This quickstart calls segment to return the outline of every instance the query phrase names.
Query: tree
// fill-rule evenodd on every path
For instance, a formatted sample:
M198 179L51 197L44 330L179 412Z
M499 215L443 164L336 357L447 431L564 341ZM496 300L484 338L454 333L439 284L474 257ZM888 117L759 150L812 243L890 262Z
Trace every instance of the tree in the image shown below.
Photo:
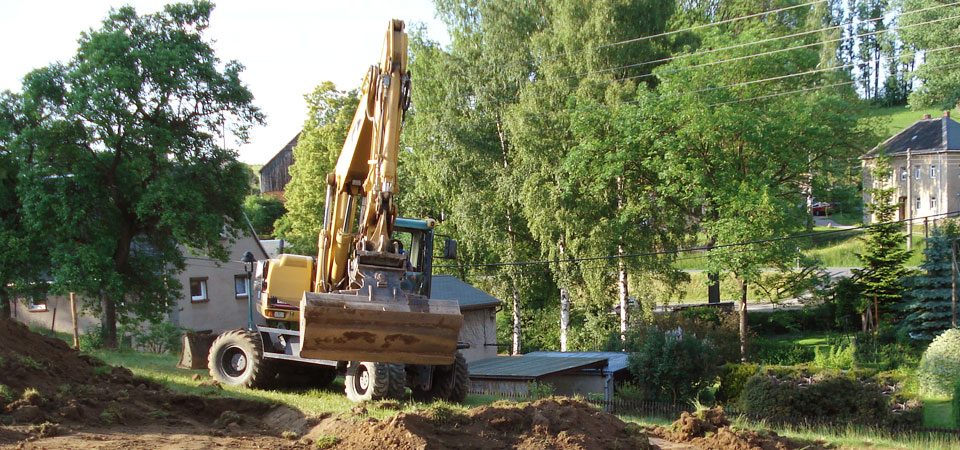
M317 242L322 226L327 177L333 170L344 143L359 101L357 90L345 91L337 90L334 83L327 81L316 87L314 91L304 96L308 107L308 115L297 143L293 150L295 163L290 167L291 179L286 188L285 196L287 212L276 223L276 234L291 244L291 252L315 256L318 251Z
M923 252L925 260L920 268L922 273L905 279L904 302L901 309L907 313L900 327L913 339L929 341L945 330L952 327L952 291L953 279L952 274L953 240L957 235L956 224L951 222L946 225L935 227L926 241L926 246Z
M274 223L287 212L283 202L276 197L269 195L264 196L255 194L246 196L243 203L244 212L259 237L270 239L274 234Z
M903 14L900 20L900 35L905 46L924 52L922 61L910 75L921 84L909 95L909 105L915 108L937 106L948 110L960 105L960 70L957 70L957 62L960 57L960 35L957 31L960 27L960 5L945 6L948 2L936 0L900 0ZM920 12L911 12L936 6L940 7Z
M904 265L911 253L904 247L905 237L901 231L901 225L894 220L901 203L893 200L897 190L896 186L890 183L891 169L888 160L881 156L871 170L874 187L868 190L871 197L868 209L873 215L874 223L862 238L864 250L858 257L864 265L864 269L854 269L854 274L859 277L859 282L863 288L863 297L858 309L861 314L863 331L871 329L877 332L883 315L891 312L896 304L901 301L903 288L901 281L910 273Z
M99 28L81 35L76 56L66 63L56 63L28 74L24 79L22 105L28 125L14 138L24 161L19 189L26 225L43 236L49 249L54 290L81 292L89 300L83 307L101 316L107 346L115 346L117 321L159 321L181 295L175 274L185 267L181 245L222 261L227 255L225 243L242 233L242 200L248 189L243 166L236 159L236 152L217 145L228 130L244 142L249 128L264 121L261 112L252 105L253 96L238 78L244 66L235 61L221 63L205 36L213 3L198 0L192 3L167 5L158 13L141 16L130 6L112 10Z

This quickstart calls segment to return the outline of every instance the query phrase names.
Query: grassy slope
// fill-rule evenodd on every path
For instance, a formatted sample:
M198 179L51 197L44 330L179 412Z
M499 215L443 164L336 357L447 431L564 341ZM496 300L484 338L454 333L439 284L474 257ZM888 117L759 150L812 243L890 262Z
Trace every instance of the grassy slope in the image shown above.
M925 109L914 111L902 106L900 107L878 108L871 108L867 113L866 118L877 120L877 123L884 126L881 130L887 130L884 134L885 138L893 135L907 127L923 117L924 114L929 114L933 117L939 117L944 113L940 110L935 108L931 109Z

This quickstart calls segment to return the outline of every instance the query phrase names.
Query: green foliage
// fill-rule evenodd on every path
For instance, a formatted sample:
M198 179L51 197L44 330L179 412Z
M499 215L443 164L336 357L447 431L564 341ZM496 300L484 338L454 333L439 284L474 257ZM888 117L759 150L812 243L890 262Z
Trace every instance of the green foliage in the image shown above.
M530 397L538 399L552 396L554 393L554 389L553 385L545 383L531 382L527 384L527 389Z
M258 236L262 239L267 239L272 238L274 231L274 223L282 216L286 213L286 209L282 201L273 196L255 195L248 195L244 201L243 207L246 215Z
M951 221L934 228L926 242L923 252L925 260L921 267L921 273L904 280L906 291L904 297L905 301L899 308L907 314L900 325L901 329L912 338L923 341L931 341L934 337L952 326L952 256L951 239L958 235L956 222Z
M813 364L818 367L838 369L849 369L853 368L856 362L856 356L857 347L855 343L851 343L848 345L839 345L819 346L815 347Z
M946 397L952 394L953 384L960 379L960 330L951 328L936 337L929 345L924 353L917 370L917 376L921 393L927 395Z
M17 398L13 390L8 386L0 383L0 400L5 404L13 401Z
M956 48L960 41L960 37L955 31L960 28L960 18L957 18L959 8L955 6L937 8L921 12L911 12L946 4L932 0L901 0L899 3L904 13L899 23L899 32L905 48L927 50L911 76L924 82L910 94L909 103L914 108L929 106L937 106L943 108L955 108L960 102L960 74L956 67L956 62L960 56L960 49Z
M335 446L339 443L341 439L338 436L325 434L317 437L314 441L314 445L316 449L321 450L331 448Z
M755 375L747 381L740 398L740 405L744 412L770 418L770 420L808 418L822 420L830 420L873 423L883 422L889 420L888 400L883 396L878 386L872 383L862 383L852 378L841 375L817 375L808 383L799 379L788 378L782 379L764 375Z
M118 320L160 320L182 293L176 275L185 266L181 245L222 261L228 258L226 244L240 235L243 222L241 204L247 189L246 173L235 151L220 146L228 131L245 143L249 128L264 121L261 112L252 105L253 95L240 81L241 63L220 61L205 35L214 4L202 0L187 4L170 4L155 14L139 15L131 5L111 10L100 28L81 34L76 55L66 63L55 63L27 74L23 79L22 116L12 146L21 155L19 195L28 232L44 236L44 246L50 250L49 261L53 289L60 293L71 291L84 294L84 309L99 315L104 325L106 346L115 345Z
M758 364L750 363L728 363L724 365L719 378L719 386L715 395L718 402L728 405L732 405L737 403L749 378L757 374Z
M788 341L774 340L759 338L753 340L751 352L752 358L756 361L762 364L789 365L801 364L813 361L815 356L813 348Z
M190 331L168 321L131 325L127 325L122 328L122 335L132 337L134 346L151 353L175 353L179 352L182 346L182 337L184 333Z
M103 327L99 324L88 326L80 336L80 349L85 352L87 352L104 348L104 334Z
M716 373L719 360L716 346L708 339L700 338L689 331L681 329L662 330L654 325L639 332L635 328L628 334L627 349L633 351L628 360L628 369L636 378L638 384L644 391L644 399L649 400L660 400L673 402L695 398L698 392L711 383Z
M700 308L691 308L667 314L655 314L649 319L632 324L631 328L637 330L628 336L628 348L637 344L651 325L660 330L682 330L686 334L690 334L701 339L712 348L713 356L718 364L730 362L736 362L740 360L739 342L739 320L736 313L727 313L713 307L704 307ZM619 350L619 339L616 344L608 346L607 350L614 351Z
M910 252L904 247L905 237L895 219L900 203L894 199L897 187L886 183L892 172L887 158L879 157L871 170L872 178L875 187L869 190L871 201L867 208L874 215L874 224L862 238L864 245L864 252L858 255L865 268L852 270L864 292L857 311L866 312L870 318L873 314L873 300L877 303L881 317L873 319L873 329L877 330L884 315L889 315L894 307L902 298L902 287L901 282L909 273L904 264L910 256Z
M21 365L37 370L43 369L43 365L38 361L29 356L25 355L20 355L17 359Z
M327 81L318 86L310 93L304 96L308 109L307 117L293 152L295 164L290 167L291 181L286 185L285 198L286 213L274 223L276 235L290 243L290 252L309 255L317 254L317 239L321 231L328 174L332 173L338 156L342 149L359 101L357 90L346 91L338 90L332 82Z

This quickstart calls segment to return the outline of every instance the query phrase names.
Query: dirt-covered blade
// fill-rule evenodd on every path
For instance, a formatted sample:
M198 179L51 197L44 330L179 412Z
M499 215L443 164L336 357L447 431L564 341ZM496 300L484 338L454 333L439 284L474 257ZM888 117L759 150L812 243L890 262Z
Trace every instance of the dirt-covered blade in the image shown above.
M301 334L300 357L307 358L346 361L361 361L414 364L448 365L454 362L458 338L463 319L457 301L430 299L419 295L411 294L379 298L374 295L346 293L305 293L301 302L300 330Z

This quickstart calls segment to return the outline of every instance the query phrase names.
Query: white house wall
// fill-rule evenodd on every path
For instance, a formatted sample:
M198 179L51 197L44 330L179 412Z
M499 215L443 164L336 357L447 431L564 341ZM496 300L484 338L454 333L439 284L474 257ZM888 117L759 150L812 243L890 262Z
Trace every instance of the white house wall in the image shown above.
M939 152L933 153L911 155L909 168L906 155L891 157L889 161L894 174L886 186L894 185L897 189L894 200L907 199L902 217L899 213L895 219L900 220L912 217L918 220L915 224L921 223L924 217L940 215L960 210L960 154L952 152ZM864 160L862 168L864 184L863 200L866 206L872 201L870 190L874 182L871 171L876 160ZM865 211L865 223L873 222L873 217ZM907 170L908 181L900 178L903 168ZM930 176L931 165L935 167L934 176ZM936 205L931 207L931 199L936 199ZM915 175L918 168L920 172L919 180ZM918 197L920 206L916 207Z
M470 348L461 351L467 362L493 357L497 356L497 348L494 344L496 343L496 331L495 308L486 308L482 309L463 311L464 320L460 331L459 340L470 344Z

